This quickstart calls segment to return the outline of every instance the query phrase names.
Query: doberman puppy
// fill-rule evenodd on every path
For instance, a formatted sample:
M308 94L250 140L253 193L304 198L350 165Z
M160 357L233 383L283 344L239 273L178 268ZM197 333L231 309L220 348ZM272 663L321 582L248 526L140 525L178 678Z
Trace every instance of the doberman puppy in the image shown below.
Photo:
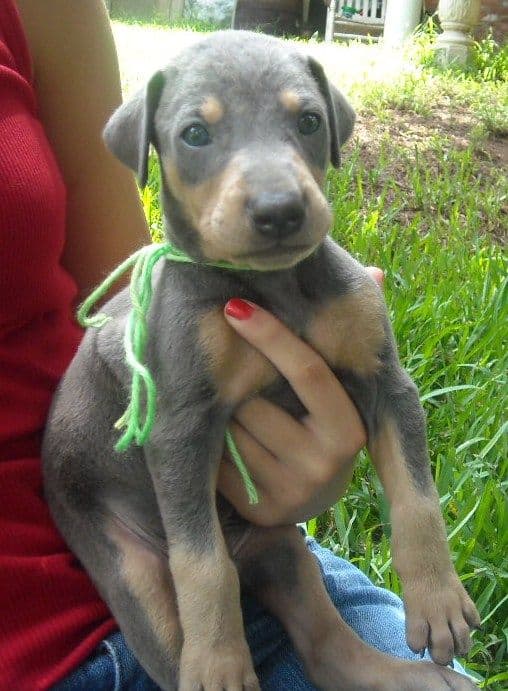
M44 443L44 474L48 502L61 532L92 577L141 664L162 688L186 691L237 691L259 689L244 634L239 600L240 584L281 621L299 652L310 680L321 689L432 690L474 688L469 681L444 666L469 647L469 627L478 625L478 615L452 567L439 503L429 467L424 418L416 388L400 365L381 292L360 264L326 236L332 217L322 189L328 164L340 165L340 147L351 134L355 114L345 99L327 80L319 64L278 40L249 32L219 32L192 46L150 80L145 90L117 110L106 127L105 138L111 150L146 182L149 145L153 144L160 160L166 237L196 260L191 265L166 261L155 271L146 360L158 386L157 415L149 441L120 455L113 450L118 434L113 425L127 405L130 376L125 360L123 333L131 305L127 289L113 298L104 309L113 319L100 330L89 329L55 397ZM417 652L429 646L435 664L395 660L365 645L338 615L323 586L319 571L296 527L259 528L242 521L215 491L225 431L236 407L256 391L298 416L306 411L269 362L234 333L223 318L223 306L233 296L251 300L272 311L325 358L356 403L368 431L369 449L391 505L393 560L404 585L408 644ZM252 270L219 269L204 262L220 260L249 266ZM302 376L315 376L312 363Z

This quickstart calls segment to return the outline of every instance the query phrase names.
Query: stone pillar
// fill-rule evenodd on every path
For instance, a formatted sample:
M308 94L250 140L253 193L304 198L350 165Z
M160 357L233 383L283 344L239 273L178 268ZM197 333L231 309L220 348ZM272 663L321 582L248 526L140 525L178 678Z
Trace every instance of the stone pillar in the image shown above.
M421 21L422 9L422 0L387 0L387 5L384 25L383 42L387 46L396 48L401 47L404 43L411 35Z
M479 21L481 0L439 0L438 13L443 32L437 36L436 47L441 64L448 65L454 63L463 65L467 63L473 43L471 32Z

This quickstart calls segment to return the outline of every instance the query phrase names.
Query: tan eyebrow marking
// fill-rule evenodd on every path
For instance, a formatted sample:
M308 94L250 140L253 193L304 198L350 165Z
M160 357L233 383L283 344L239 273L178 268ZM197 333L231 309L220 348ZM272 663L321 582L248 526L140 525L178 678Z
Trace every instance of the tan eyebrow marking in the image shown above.
M301 102L299 96L292 90L287 89L280 92L279 99L283 106L292 112L297 112L301 106Z
M224 115L224 108L221 102L217 98L213 96L208 96L205 100L201 106L200 110L201 114L206 121L210 124L216 124Z

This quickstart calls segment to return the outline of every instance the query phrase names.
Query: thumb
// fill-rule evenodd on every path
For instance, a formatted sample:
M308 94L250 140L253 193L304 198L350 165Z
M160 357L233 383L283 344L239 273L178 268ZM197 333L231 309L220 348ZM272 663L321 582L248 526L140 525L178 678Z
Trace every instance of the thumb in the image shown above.
M373 266L365 267L367 271L380 287L384 286L383 285L385 276L383 270L378 267Z

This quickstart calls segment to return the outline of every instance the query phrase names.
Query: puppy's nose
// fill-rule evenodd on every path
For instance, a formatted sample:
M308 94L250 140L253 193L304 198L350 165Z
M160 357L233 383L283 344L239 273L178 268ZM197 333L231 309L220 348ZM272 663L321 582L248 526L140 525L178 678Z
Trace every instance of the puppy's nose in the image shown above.
M305 210L302 196L293 191L288 192L265 192L250 200L248 207L249 212L256 230L263 235L275 239L281 239L297 232L301 227L304 218Z

